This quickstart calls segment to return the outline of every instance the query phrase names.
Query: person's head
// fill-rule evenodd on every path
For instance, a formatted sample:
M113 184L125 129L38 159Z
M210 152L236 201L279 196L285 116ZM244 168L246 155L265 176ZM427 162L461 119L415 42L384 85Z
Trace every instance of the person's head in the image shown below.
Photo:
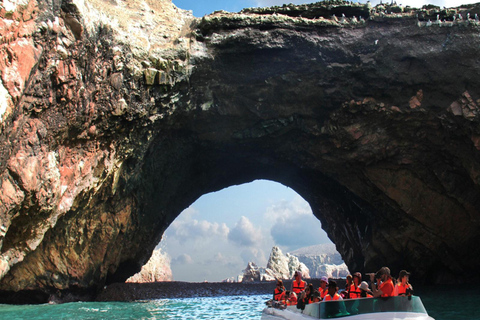
M313 301L316 302L320 301L321 299L320 292L319 292L316 290L314 290L313 293Z
M351 285L353 282L352 277L351 275L347 275L346 280L347 285Z
M313 294L314 290L313 288L313 284L312 283L308 284L308 285L305 290L306 290L307 295L312 294Z
M283 287L283 281L279 279L277 281L277 287Z
M321 277L320 282L320 286L324 289L326 288L329 282L328 283L328 278L326 276L322 276L324 277Z
M385 281L391 278L390 269L387 267L383 267L378 271L377 272L375 276L376 279L380 279L381 281Z
M284 298L287 299L290 297L290 293L291 291L290 290L286 290L285 293Z
M362 276L360 272L355 272L353 275L353 281L357 287L358 285L359 287L359 283L360 284L362 280Z
M338 289L337 286L336 282L332 280L328 284L328 294L332 296L336 293Z
M294 291L290 291L290 293L289 297L292 298L297 298L297 296L295 292Z
M369 291L369 287L367 282L366 281L362 281L360 285L359 286L360 289L364 291Z
M294 279L299 281L299 279L300 281L302 277L301 276L301 272L299 271L295 271L294 275Z
M404 283L404 284L408 282L409 281L409 277L410 273L405 270L401 270L398 277L398 282Z

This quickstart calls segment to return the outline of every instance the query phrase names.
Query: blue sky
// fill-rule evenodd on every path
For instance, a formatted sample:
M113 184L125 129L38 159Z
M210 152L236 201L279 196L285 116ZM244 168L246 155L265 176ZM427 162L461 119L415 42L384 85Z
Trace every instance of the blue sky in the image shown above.
M278 244L284 253L306 246L331 242L321 228L321 224L313 215L307 202L293 190L279 183L263 180L256 180L251 183L230 187L217 192L204 195L182 212L167 230L159 246L171 257L174 279L180 281L219 281L240 274L249 261L254 261L257 265L265 267L272 247Z
M250 260L261 266L265 266L273 245L278 245L284 253L306 246L331 242L321 228L320 222L314 217L308 204L294 190L277 183L265 180L228 188L218 192L205 195L200 198L180 214L165 233L164 238L159 245L171 257L174 280L183 281L219 281L240 274ZM279 5L286 3L302 4L316 1L240 0L211 0L207 1L191 0L173 0L174 4L181 9L192 10L196 18L220 10L237 12L246 7L257 7ZM466 1L448 0L436 1L396 0L400 4L420 7L427 3L448 7L452 7L467 3L473 3L477 1ZM373 5L381 0L372 0Z

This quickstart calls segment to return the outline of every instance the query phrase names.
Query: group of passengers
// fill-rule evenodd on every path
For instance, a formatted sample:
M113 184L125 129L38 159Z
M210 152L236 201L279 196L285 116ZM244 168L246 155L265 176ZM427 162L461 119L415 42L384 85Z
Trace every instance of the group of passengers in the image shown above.
M320 281L320 286L316 291L313 287L313 284L308 284L303 279L300 271L294 272L294 279L292 282L291 290L286 290L282 280L277 280L277 285L274 292L274 300L282 303L286 305L296 305L302 310L306 304L323 301L350 299L380 297L403 296L411 296L413 293L413 287L408 283L410 273L405 270L400 271L398 279L395 284L392 278L388 267L383 267L376 273L367 274L370 278L372 285L371 291L367 282L362 280L362 276L360 272L356 272L346 277L346 289L340 292L336 282L332 280L329 281L327 277L322 277Z

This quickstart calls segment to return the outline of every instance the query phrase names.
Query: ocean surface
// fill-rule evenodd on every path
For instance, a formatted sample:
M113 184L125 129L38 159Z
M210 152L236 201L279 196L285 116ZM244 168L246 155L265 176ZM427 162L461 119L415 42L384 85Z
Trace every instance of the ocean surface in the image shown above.
M0 305L0 319L14 320L19 319L135 319L214 319L218 320L233 319L260 319L266 300L270 299L272 295L240 295L233 296L168 299L150 300L134 302L82 302L59 304L27 305ZM446 286L442 287L434 286L417 290L429 314L437 320L480 320L480 290L473 287L458 287Z

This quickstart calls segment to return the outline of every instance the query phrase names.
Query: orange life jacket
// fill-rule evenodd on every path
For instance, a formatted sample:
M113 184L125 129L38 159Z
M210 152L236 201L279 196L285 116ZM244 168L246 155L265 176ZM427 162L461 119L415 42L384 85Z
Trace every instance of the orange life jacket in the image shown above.
M337 293L335 293L333 297L329 294L326 295L324 299L324 301L338 300L340 299L340 295Z
M299 284L296 280L292 282L292 291L296 293L297 294L304 290L306 285L306 282L302 280L301 280Z
M286 291L282 288L280 288L276 287L274 291L274 300L279 301L281 301L283 299L285 292Z
M360 288L355 286L355 284L352 284L349 289L349 295L348 297L352 299L359 298L360 298L361 292Z
M392 279L388 279L387 281L381 283L378 289L382 291L384 293L380 296L383 297L387 297L394 296L394 287Z
M404 285L401 283L397 283L396 287L395 288L395 295L400 296L406 296L406 292L410 285L408 283Z
M321 299L325 299L323 298L327 295L328 291L328 287L327 287L324 289L323 290L320 286L318 290L319 291Z

